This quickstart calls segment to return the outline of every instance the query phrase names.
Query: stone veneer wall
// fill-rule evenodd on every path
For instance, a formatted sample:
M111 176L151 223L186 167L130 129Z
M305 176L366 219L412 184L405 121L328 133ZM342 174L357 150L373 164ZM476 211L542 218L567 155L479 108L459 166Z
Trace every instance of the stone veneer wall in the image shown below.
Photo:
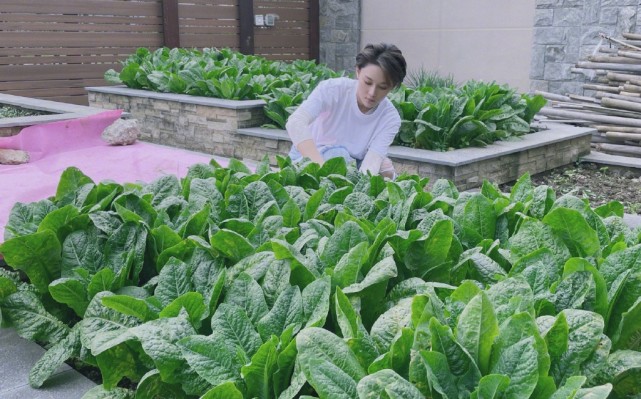
M388 155L392 160L398 173L416 174L423 177L429 177L433 181L439 178L451 180L459 189L464 190L480 187L484 179L500 184L514 181L526 173L535 174L578 161L580 157L590 154L590 146L593 129L556 124L547 126L548 130L523 136L521 140L498 142L484 148L469 148L445 152L438 152L394 146L390 148ZM260 160L266 153L274 165L276 155L286 155L292 145L285 131L257 128L245 128L238 132L245 137L246 158Z
M417 174L421 176L430 176L432 181L439 178L444 178L452 181L459 189L464 190L479 187L484 179L500 184L514 181L526 173L535 174L575 162L581 157L590 153L591 134L565 141L550 144L530 149L520 152L503 155L493 158L485 159L458 166L443 165L402 159L390 156L394 163L398 173Z
M344 70L348 72L354 72L355 56L360 50L361 8L361 4L360 0L320 0L320 62L326 64L331 68L337 71Z
M217 156L231 157L251 163L260 161L267 155L272 165L276 165L276 155L287 156L292 144L284 130L259 128L266 121L262 101L233 101L174 94L160 93L116 87L87 88L91 106L107 109L122 109L138 120L143 140L169 146L193 150ZM452 181L462 190L478 187L486 179L500 184L516 180L526 172L534 174L577 161L579 157L589 153L593 129L549 124L542 131L524 136L519 140L499 142L484 148L469 148L446 152L437 152L392 146L388 154L399 173L405 172L429 177L433 180L443 177Z
M586 81L585 75L571 73L571 69L579 61L585 61L596 49L600 41L599 33L602 32L613 38L620 39L623 32L637 32L641 26L641 6L638 0L536 0L536 11L534 25L531 68L530 72L531 90L541 90L561 94L583 94L582 84Z
M108 109L122 109L138 121L142 136L140 138L145 141L227 157L243 158L245 142L237 134L237 130L244 127L260 126L268 121L264 114L262 101L244 102L255 105L233 108L224 105L237 102L175 94L156 93L145 91L120 88L120 91L131 93L141 92L140 95L133 96L104 92L117 90L113 88L87 88L90 106ZM164 99L146 97L148 96L166 97Z

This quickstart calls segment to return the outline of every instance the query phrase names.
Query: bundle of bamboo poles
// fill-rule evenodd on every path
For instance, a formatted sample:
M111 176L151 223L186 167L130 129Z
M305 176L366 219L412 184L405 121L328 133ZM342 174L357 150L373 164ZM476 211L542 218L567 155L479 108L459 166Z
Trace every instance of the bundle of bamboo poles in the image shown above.
M592 147L600 152L641 158L641 34L623 33L623 39L615 39L601 33L602 41L594 55L587 57L587 61L579 61L570 72L584 74L590 81L583 85L584 95L567 94L562 95L539 91L534 92L548 99L548 104L537 115L546 117L542 121L554 121L595 128L597 132L592 139Z

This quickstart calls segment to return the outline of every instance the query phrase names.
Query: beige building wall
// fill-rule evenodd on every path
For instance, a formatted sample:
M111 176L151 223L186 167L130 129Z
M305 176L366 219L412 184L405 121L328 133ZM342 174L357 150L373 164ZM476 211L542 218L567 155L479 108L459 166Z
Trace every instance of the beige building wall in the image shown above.
M458 83L471 79L506 83L522 92L528 91L530 86L529 80L533 29L535 10L535 0L362 0L361 45L378 42L390 42L395 44L404 52L410 72L420 68L437 72L442 76L451 75Z

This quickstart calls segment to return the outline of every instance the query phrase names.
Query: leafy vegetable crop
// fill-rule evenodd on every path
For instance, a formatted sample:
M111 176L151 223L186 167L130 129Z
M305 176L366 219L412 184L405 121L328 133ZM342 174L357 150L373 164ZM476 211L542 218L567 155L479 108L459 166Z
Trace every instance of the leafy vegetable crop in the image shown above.
M270 121L267 127L284 129L288 118L322 80L345 75L345 71L335 72L323 64L301 60L288 63L268 60L259 56L245 55L227 48L219 49L206 48L202 50L174 48L160 48L154 51L141 47L125 60L121 71L110 70L105 73L105 80L132 88L235 100L263 99L266 103L264 110ZM529 133L533 116L546 104L542 96L517 95L513 89L493 83L470 81L459 87L445 79L439 87L429 86L441 81L424 73L407 79L420 84L414 87L401 86L389 96L400 114L403 122L394 144L441 151L472 146L484 146L494 142Z
M391 101L399 111L402 119L401 129L395 139L395 144L417 148L442 151L473 146L485 146L499 140L504 140L531 132L530 124L534 116L545 104L546 100L540 95L532 96L525 94L518 95L514 89L496 84L476 81L470 81L460 86L448 85L435 88L428 86L409 87L402 86L390 95Z
M279 128L284 129L287 118L320 81L342 75L321 64L310 61L299 60L289 63L268 60L262 57L243 54L226 48L220 49L206 48L202 50L176 48L172 49L162 48L152 51L145 48L140 48L126 59L120 72L111 69L105 73L105 79L113 83L124 84L128 87L137 89L212 97L234 100L245 100L264 99L267 103L266 114Z
M236 398L622 398L641 394L641 299L641 247L638 233L622 222L622 205L615 202L593 209L586 202L571 196L558 197L546 186L533 187L527 174L506 195L486 181L479 193L458 192L451 182L439 180L426 190L427 179L406 175L393 182L362 174L339 158L320 166L312 164L293 165L282 157L276 172L264 160L254 172L235 159L225 168L214 163L194 165L182 180L169 175L147 184L95 183L74 167L64 172L54 197L13 207L0 251L14 271L0 269L0 308L3 326L13 326L21 336L41 343L48 351L31 369L30 384L38 388L68 358L100 368L103 383L86 394L85 398L111 397Z

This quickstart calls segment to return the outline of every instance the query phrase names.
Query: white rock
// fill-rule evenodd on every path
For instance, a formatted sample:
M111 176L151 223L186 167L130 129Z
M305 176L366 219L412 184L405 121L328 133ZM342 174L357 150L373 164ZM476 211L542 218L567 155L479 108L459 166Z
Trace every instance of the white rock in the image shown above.
M21 150L7 149L0 149L0 164L9 165L16 165L25 163L29 162L29 154L26 152Z
M136 119L118 119L104 130L101 137L107 142L112 145L126 145L134 143L137 139L140 132L138 128Z

